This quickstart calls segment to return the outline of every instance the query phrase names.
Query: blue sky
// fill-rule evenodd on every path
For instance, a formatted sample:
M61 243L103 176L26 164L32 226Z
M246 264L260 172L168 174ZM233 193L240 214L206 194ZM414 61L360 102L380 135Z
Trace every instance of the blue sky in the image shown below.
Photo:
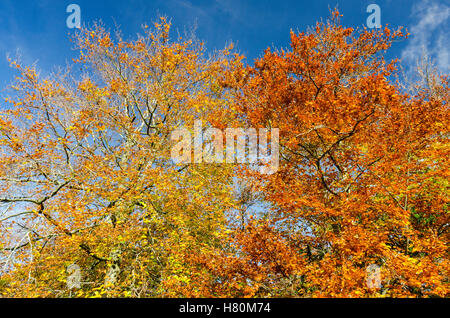
M37 61L37 66L43 74L50 72L55 66L64 65L76 55L69 39L74 30L66 27L66 8L70 3L78 4L81 9L82 24L87 25L99 20L112 29L118 24L126 38L131 38L140 31L141 25L155 21L159 15L165 15L172 19L174 27L182 30L197 25L196 35L205 42L209 50L222 48L230 41L237 43L238 50L247 56L249 62L260 56L263 50L268 47L288 47L290 29L302 31L311 26L319 19L328 17L330 8L337 6L343 15L343 25L356 27L364 25L369 14L365 11L369 4L374 3L381 7L381 25L389 24L391 27L406 26L412 34L411 39L395 43L387 58L401 57L405 66L410 65L424 49L434 58L441 71L448 73L450 47L448 43L450 8L450 0L253 0L72 0L68 1L58 0L0 0L0 84L2 88L11 81L13 74L6 60L6 55L16 56L18 51L23 62L29 65Z

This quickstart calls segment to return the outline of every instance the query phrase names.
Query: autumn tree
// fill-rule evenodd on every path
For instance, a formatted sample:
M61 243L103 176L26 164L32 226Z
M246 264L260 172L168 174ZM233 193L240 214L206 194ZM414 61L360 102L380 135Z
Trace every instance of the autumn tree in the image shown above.
M339 13L335 10L331 19L304 33L291 33L290 48L276 51L269 49L251 66L243 65L229 73L222 85L235 91L234 105L251 127L275 127L280 129L280 170L272 176L261 175L250 169L247 173L255 188L271 206L257 216L247 216L244 229L237 229L232 240L240 256L225 255L215 266L231 287L238 280L240 294L246 296L317 297L401 297L448 296L448 243L449 239L448 184L449 159L448 126L448 81L446 77L434 77L413 93L401 89L401 85L392 80L396 70L396 61L385 62L384 53L394 41L406 35L400 30L392 31L386 27L378 31L360 30L343 27L339 21ZM380 268L379 284L367 284L370 265Z
M194 120L208 120L214 110L229 105L227 93L218 83L219 75L234 62L229 57L230 47L207 57L202 43L194 39L170 38L170 22L163 18L152 28L144 27L144 34L133 41L124 41L118 32L115 37L98 25L81 31L75 40L80 53L74 65L47 78L42 78L35 69L10 61L18 72L11 97L7 98L0 115L0 201L2 212L0 219L0 295L11 297L94 297L115 296L148 297L187 295L198 296L203 292L195 287L195 282L204 280L200 269L185 264L186 255L199 254L220 248L225 234L226 211L233 206L231 171L229 166L175 164L171 158L171 131L181 127L192 128ZM66 285L69 274L75 274L73 264L80 268L81 288L70 290Z
M242 57L231 53L231 47L207 57L201 42L171 37L170 24L163 18L135 41L124 41L119 33L114 37L100 26L82 30L76 39L80 54L72 67L43 79L35 69L11 62L19 73L0 114L0 295L11 297L117 297L407 297L448 296L448 219L448 78L421 66L421 81L407 90L395 78L397 61L385 62L384 53L393 42L406 36L401 29L360 30L341 26L337 10L330 19L303 33L292 32L290 49L266 51L252 66L246 65ZM177 164L171 158L174 142L170 133L181 126L191 132L196 120L223 129L228 127L280 129L280 169L272 175L263 174L253 165L190 163ZM79 268L82 276L80 288L68 289L67 284ZM379 276L370 277L370 268L379 269Z

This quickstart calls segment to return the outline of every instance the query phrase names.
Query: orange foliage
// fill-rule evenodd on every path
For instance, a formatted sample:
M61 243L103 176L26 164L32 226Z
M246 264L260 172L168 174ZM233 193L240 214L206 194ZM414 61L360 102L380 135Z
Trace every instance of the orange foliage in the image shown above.
M335 11L331 20L305 33L291 33L291 47L287 50L269 50L251 66L245 66L241 56L230 54L231 47L207 59L201 42L170 38L170 23L163 19L136 41L115 40L101 27L82 31L78 37L80 56L76 63L86 75L77 80L70 70L42 79L35 70L12 62L19 72L9 106L0 112L0 205L5 212L0 216L0 295L8 297L384 297L449 297L448 223L449 152L448 79L434 75L408 92L391 80L396 71L396 62L386 63L382 56L394 40L405 36L401 30L361 31L341 26ZM179 127L192 127L197 118L220 128L242 126L280 129L280 170L272 175L258 174L255 169L228 165L198 164L176 165L170 159L170 132ZM81 269L81 288L67 288L68 266L75 263ZM380 267L380 286L373 288L367 284L367 269L372 263Z
M311 33L291 34L291 49L273 52L269 48L253 67L242 67L230 73L224 85L235 90L236 107L253 127L279 127L281 160L279 172L269 177L248 171L248 176L271 207L259 222L249 221L236 237L242 260L236 271L251 271L254 284L271 287L256 290L251 296L363 297L392 296L448 296L448 224L449 220L448 201L448 80L441 77L437 93L431 94L424 87L414 95L407 94L388 80L395 69L395 62L385 63L382 54L396 38L404 36L401 30L393 32L388 29L376 32L360 32L340 26L337 13L329 23L319 23ZM380 267L381 287L375 290L366 284L366 268L373 263Z

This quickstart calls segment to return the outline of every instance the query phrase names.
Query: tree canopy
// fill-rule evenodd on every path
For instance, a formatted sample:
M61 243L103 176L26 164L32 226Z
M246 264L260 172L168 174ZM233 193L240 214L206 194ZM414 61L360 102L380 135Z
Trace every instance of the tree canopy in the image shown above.
M11 96L3 102L0 120L0 295L9 297L448 297L449 154L448 77L420 68L421 80L405 89L402 82L396 79L398 61L385 61L384 54L394 41L408 35L400 29L358 30L341 26L337 10L332 17L304 33L291 32L289 49L268 49L251 65L230 46L209 56L199 40L171 36L170 23L163 17L152 27L144 27L144 34L129 42L97 25L76 35L80 57L69 67L43 79L36 69L11 60L18 73ZM197 119L209 127L223 129L229 127L279 129L279 170L270 175L262 173L251 164L175 163L171 157L171 132L181 127L192 131ZM367 283L369 266L378 267L380 283L374 287ZM68 283L75 273L80 279L78 288L69 288Z

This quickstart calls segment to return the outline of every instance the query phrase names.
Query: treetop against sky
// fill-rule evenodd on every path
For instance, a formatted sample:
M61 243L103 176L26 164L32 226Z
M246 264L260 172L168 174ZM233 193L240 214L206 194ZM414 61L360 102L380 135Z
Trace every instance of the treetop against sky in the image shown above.
M395 43L388 53L389 58L403 58L404 67L408 68L424 50L431 56L442 71L448 71L449 59L449 41L447 41L449 25L449 9L447 1L429 0L389 0L371 1L367 0L325 1L286 0L282 1L256 0L243 1L237 0L164 0L96 1L81 0L72 2L58 1L25 1L3 0L0 4L0 84L9 84L12 73L5 58L6 53L14 57L17 52L27 64L37 62L41 71L47 73L53 71L55 66L63 65L76 55L69 40L76 30L67 28L66 20L69 15L66 10L70 4L77 4L81 10L81 23L86 26L100 20L108 28L114 29L119 26L125 38L129 38L141 31L141 26L157 20L158 15L165 15L171 19L175 29L181 32L196 27L196 36L205 42L208 50L222 49L230 41L237 43L237 49L247 57L250 62L261 55L262 51L268 47L287 47L289 30L305 30L319 20L328 17L330 8L338 7L343 15L342 24L353 27L365 27L369 14L366 9L372 4L377 4L381 11L381 24L394 28L405 26L412 35L409 39Z
M1 66L2 80L14 83L4 92L0 112L0 297L446 297L450 296L448 244L450 240L449 190L448 41L449 5L436 1L381 1L377 4L361 1L337 3L289 1L176 1L88 2L66 4L49 0L29 5L8 1L2 2L0 38L2 52L20 51ZM197 39L189 30L195 23Z

